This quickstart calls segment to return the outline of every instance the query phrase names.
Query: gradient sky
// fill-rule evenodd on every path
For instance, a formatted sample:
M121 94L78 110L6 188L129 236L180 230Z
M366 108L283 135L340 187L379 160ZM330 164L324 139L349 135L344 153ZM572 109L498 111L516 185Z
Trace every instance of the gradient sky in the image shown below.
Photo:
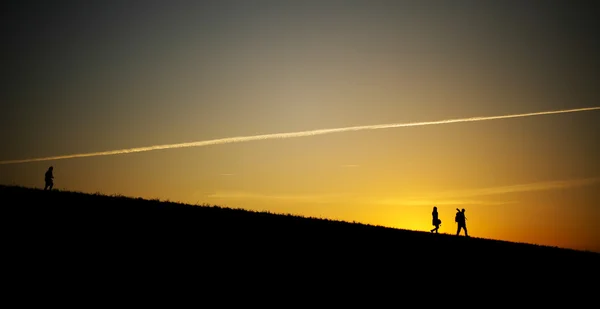
M599 7L566 1L245 1L9 1L3 6L1 68L0 161L100 151L241 136L354 126L488 116L600 106L600 38L594 31L600 28ZM434 204L439 209L443 233L455 233L454 208L465 208L471 236L600 251L600 151L599 147L600 111L582 112L500 120L352 132L117 155L0 165L0 183L42 188L45 169L53 164L56 189L123 195L319 217L425 231L431 229L431 211Z

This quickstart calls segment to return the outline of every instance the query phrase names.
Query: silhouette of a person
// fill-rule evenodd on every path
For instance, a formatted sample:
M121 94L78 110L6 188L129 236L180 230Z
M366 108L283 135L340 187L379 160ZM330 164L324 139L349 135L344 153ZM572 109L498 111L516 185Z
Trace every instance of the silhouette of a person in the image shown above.
M455 219L456 223L458 224L457 231L456 235L458 236L460 233L461 229L464 229L465 236L469 237L468 236L467 228L466 226L466 222L465 209L459 210L457 207L457 211Z
M45 185L44 190L52 190L53 186L53 177L54 179L53 172L53 166L50 166L46 172L45 175Z
M432 224L436 227L433 229L429 231L432 232L438 233L439 227L441 225L441 221L438 216L438 214L437 207L435 206L433 207L432 218Z

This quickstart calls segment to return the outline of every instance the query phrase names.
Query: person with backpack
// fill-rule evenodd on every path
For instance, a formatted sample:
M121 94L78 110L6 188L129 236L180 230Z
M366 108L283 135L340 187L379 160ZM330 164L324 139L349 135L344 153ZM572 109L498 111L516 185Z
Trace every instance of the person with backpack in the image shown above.
M458 224L457 231L456 235L458 236L460 233L461 229L464 229L465 236L468 237L467 227L466 226L466 221L467 219L465 215L465 210L463 207L462 211L457 208L457 212L455 216L455 222Z
M54 179L53 172L53 166L50 166L46 172L45 175L45 185L44 190L52 190L53 186L53 177Z
M435 233L438 233L439 227L441 225L441 221L439 218L437 208L436 206L433 207L432 218L432 224L436 227L433 229L429 231L433 233L435 230Z

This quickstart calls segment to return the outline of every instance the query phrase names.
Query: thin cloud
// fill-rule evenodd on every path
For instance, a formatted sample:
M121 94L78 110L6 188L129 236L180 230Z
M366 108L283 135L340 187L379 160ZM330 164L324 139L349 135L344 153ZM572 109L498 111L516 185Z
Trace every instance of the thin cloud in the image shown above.
M516 201L496 201L474 200L465 200L457 199L453 200L435 199L382 199L377 202L378 204L387 205L415 206L447 206L470 205L498 205L513 204L518 202Z
M479 188L464 190L457 190L441 192L434 196L441 198L460 197L475 197L496 195L513 193L528 192L553 190L562 189L592 185L593 184L600 183L600 177L596 178L590 178L570 180L550 181L514 185L483 188Z
M297 201L301 201L321 203L336 202L344 195L338 194L314 194L316 195L308 194L269 194L252 192L238 191L220 191L206 195L207 198L214 199L227 199L236 200L240 199L245 200L251 199L264 200L276 200Z
M394 128L449 124L454 123L459 123L483 121L516 118L556 114L599 110L600 107L588 107L575 109L537 112L529 113L505 115L452 119L433 121L403 123L399 123L346 127L329 129L321 129L306 131L283 133L277 133L260 135L232 137L183 143L158 145L143 147L86 153L71 154L47 157L0 161L0 164L11 164L55 160L68 159L86 157L103 156L125 154L158 150L206 146L224 144L275 139L283 139L301 137L307 137L327 134L347 132L367 130L374 130Z
M472 199L475 198L483 198L491 196L518 193L544 191L564 189L586 186L600 183L600 177L596 178L590 178L569 180L551 181L493 187L456 190L437 192L427 195L412 197L402 198L380 199L376 201L378 204L393 205L417 206L446 205L500 205L517 203L517 201L493 201L482 199Z
M227 173L224 173L220 174L220 176L232 176L235 174Z
M348 164L344 165L341 165L341 167L348 168L353 168L360 167L360 165L352 164Z

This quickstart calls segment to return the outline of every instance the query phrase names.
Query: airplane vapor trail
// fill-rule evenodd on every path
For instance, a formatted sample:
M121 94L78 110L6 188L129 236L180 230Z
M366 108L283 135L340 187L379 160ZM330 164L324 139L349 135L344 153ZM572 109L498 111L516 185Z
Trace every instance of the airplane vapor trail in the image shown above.
M213 145L254 141L272 139L282 139L298 137L304 137L328 134L354 131L383 129L405 127L421 126L480 121L515 118L545 115L599 110L600 106L584 108L550 111L505 115L464 118L433 121L402 123L371 125L302 131L296 132L265 134L261 135L232 137L200 141L150 146L97 152L73 154L36 158L0 161L0 164L11 164L65 159L76 158L125 154L149 151L165 149L169 149L193 147L199 147Z

